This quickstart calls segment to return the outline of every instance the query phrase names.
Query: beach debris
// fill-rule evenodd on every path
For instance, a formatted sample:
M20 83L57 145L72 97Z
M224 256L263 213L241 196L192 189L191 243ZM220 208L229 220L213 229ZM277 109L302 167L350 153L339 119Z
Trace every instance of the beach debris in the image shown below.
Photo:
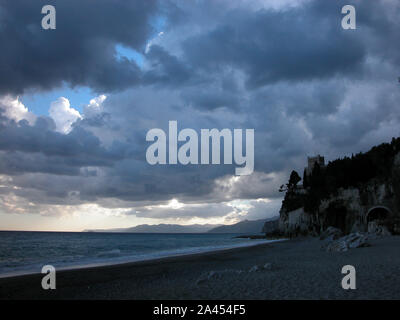
M326 251L331 252L341 252L348 251L348 248L345 242L346 241L339 240L329 243L326 247Z
M368 236L364 234L358 233L352 233L350 234L333 241L326 243L323 247L326 251L331 252L343 252L347 251L352 248L367 247L371 245L366 241L368 240Z
M221 279L226 275L239 275L247 272L242 270L228 269L224 269L226 270L220 270L218 271L212 270L208 272L201 274L199 278L197 280L195 285L199 285L211 280ZM268 270L272 270L273 266L272 263L267 262L263 266L255 265L251 267L248 271L248 273L258 272Z
M273 266L272 267L272 263L265 263L263 267L264 270L272 270Z
M336 240L340 238L343 234L341 230L337 228L330 226L325 230L325 231L321 233L320 240L328 240L328 241L332 240Z
M249 273L263 271L267 270L269 271L273 269L273 267L272 263L268 262L266 263L265 264L261 266L255 265L254 266L250 268Z
M345 241L349 248L353 248L366 247L371 245L367 242L368 238L366 235L359 233L353 233L346 236L342 238Z
M375 221L372 221L368 223L368 233L371 234L375 235L379 237L389 236L392 235L391 233L386 226L379 224Z
M249 271L250 273L260 271L260 270L259 266L255 265L249 269Z
M240 274L244 272L243 270L226 269L224 270L216 271L212 270L208 272L204 273L197 279L196 284L197 285L201 284L207 281L217 279L221 279L224 275L229 274L236 274L236 275Z

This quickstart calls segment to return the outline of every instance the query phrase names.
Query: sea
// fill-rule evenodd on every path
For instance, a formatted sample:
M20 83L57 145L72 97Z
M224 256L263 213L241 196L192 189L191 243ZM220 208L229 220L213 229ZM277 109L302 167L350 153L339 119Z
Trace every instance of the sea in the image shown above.
M67 232L41 232L19 231L0 231L0 277L6 277L24 274L40 273L44 265L52 265L58 270L71 269L149 260L167 257L221 250L231 248L249 246L274 241L263 239L252 239L234 238L240 234L222 234L202 233L182 234L128 233Z

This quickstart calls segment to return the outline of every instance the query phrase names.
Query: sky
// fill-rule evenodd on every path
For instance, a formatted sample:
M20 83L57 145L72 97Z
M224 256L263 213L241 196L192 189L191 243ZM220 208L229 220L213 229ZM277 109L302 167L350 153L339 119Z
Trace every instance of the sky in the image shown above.
M272 217L278 215L283 195L277 191L286 182L293 168L302 174L308 156L323 154L327 161L361 152L400 135L400 83L399 1L395 0L366 1L356 0L350 1L356 10L356 29L343 30L341 9L348 1L299 0L295 1L161 0L132 1L118 0L42 1L0 0L0 192L0 230L79 231L87 229L123 228L143 224L175 223L180 224L206 223L229 224L246 219L252 220ZM146 133L153 128L168 129L168 122L176 119L179 129L254 129L254 173L235 177L235 165L150 165L146 160ZM49 4L56 8L56 30L41 28L41 7Z

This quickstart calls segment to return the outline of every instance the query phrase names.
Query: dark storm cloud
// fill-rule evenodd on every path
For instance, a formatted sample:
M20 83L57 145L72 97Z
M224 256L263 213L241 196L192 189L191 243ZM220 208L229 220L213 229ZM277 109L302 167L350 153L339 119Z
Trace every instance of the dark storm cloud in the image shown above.
M157 45L152 45L146 57L150 60L152 64L150 70L145 73L143 79L144 83L151 84L160 84L166 86L174 86L184 85L191 77L194 70L191 70L176 57L167 52L166 50L161 47Z
M37 172L64 175L80 175L80 168L77 166L72 166L66 162L64 158L56 157L47 157L40 153L11 152L0 152L1 161L0 162L0 173L11 175L20 175L28 172L35 173L39 173Z
M242 10L235 10L228 13L223 21L214 30L189 38L183 42L185 57L190 64L206 69L211 72L218 71L225 66L235 66L245 71L248 87L257 87L283 80L297 81L331 77L337 75L350 75L359 71L365 57L366 51L361 38L352 33L341 29L340 24L341 17L340 12L341 7L339 3L314 1L309 4L286 11L261 10L257 12Z
M0 56L2 74L0 80L0 93L20 93L29 88L48 89L59 86L65 82L72 86L88 86L99 92L117 91L140 84L155 84L170 87L182 87L208 83L211 75L220 75L225 68L234 68L243 71L249 89L281 81L300 81L327 78L337 75L346 76L359 76L368 50L378 50L367 47L368 37L374 38L377 46L386 45L385 55L397 60L399 56L395 41L397 33L382 6L356 1L359 9L358 22L361 30L347 32L340 27L342 1L311 1L303 5L284 10L252 10L241 7L226 10L225 14L219 13L217 22L207 21L207 7L199 4L199 9L205 12L200 16L204 21L191 22L190 12L182 12L178 15L172 2L140 1L100 1L65 1L48 3L48 1L1 1L0 6L3 12L1 16L0 40L3 44ZM151 45L147 53L145 49L151 39L155 37L154 22L159 15L164 15L167 22L166 29L179 35L179 28L186 24L200 31L179 40L183 53L178 55L157 44ZM116 48L117 43L132 48L143 54L149 63L148 69L142 71L133 60L117 57ZM41 7L45 4L55 4L57 11L57 29L52 31L41 30ZM205 104L212 109L230 98L210 96ZM224 12L221 4L213 8ZM198 23L206 24L203 32ZM209 29L207 23L216 26Z
M240 107L240 102L243 102L243 98L239 96L238 91L233 88L233 90L227 89L217 83L212 83L206 86L205 85L201 86L188 88L182 92L182 98L185 104L189 105L197 109L212 110L219 108L223 108L234 109Z
M36 121L34 125L30 125L25 119L18 122L3 120L0 124L0 150L3 151L1 158L2 159L0 169L2 173L14 174L28 172L43 172L60 174L77 175L80 167L89 166L110 166L116 161L123 157L124 148L119 144L113 144L109 149L105 149L101 144L99 139L91 133L80 127L76 127L68 134L64 134L54 131L55 126L51 118L39 117Z
M156 13L156 2L152 0L141 1L105 0L73 1L11 1L1 0L0 5L1 12L0 19L0 39L2 46L0 53L0 93L21 93L26 89L49 89L59 86L64 82L72 86L88 86L98 91L110 91L119 90L137 83L140 78L140 70L134 61L125 58L119 59L116 54L115 45L121 44L143 53L148 38L152 35L153 31L150 23L152 18ZM56 6L57 30L42 30L41 25L41 7L50 4Z
M308 1L304 5L278 10L261 9L256 11L241 6L223 11L219 5L210 5L209 9L199 6L199 10L204 10L203 14L193 14L183 11L179 15L179 19L170 23L178 30L191 25L194 30L193 34L180 39L182 51L179 62L175 61L174 65L179 69L185 66L194 72L197 81L208 82L216 76L221 77L226 69L234 69L242 71L249 90L282 81L294 83L315 80L339 78L362 79L368 68L367 58L373 55L398 63L400 58L398 40L399 23L397 18L400 10L395 2L367 1L355 1L354 3L357 11L357 30L343 30L341 26L341 10L347 1ZM212 10L220 9L217 22L210 19L215 15ZM172 68L167 77L173 84L175 75ZM175 10L172 17L176 18Z
M7 47L0 53L2 70L13 70L15 74L2 72L0 82L1 92L19 92L27 88L49 88L65 81L71 85L84 85L99 90L123 90L108 96L99 111L77 120L69 134L57 133L50 118L39 118L35 124L8 122L0 127L1 173L13 175L13 185L19 189L6 189L33 202L59 204L96 201L110 207L122 205L119 201L159 202L176 198L187 203L220 203L236 199L279 198L278 189L293 168L302 173L308 155L320 153L331 159L353 152L363 151L398 134L400 92L397 81L399 66L398 29L398 6L393 1L393 10L379 2L354 1L357 11L357 30L343 30L340 25L342 1L315 1L282 10L254 10L239 5L233 8L222 0L216 7L225 9L214 15L214 2L191 4L191 12L186 12L184 7L169 14L167 3L163 9L168 21L165 34L145 48L152 37L148 19L158 10L155 4L145 8L135 6L130 2L96 2L95 11L88 12L89 6L85 1L82 11L74 16L67 2L57 5L58 21L56 33L37 31L37 10L32 1L18 18L13 2L1 3L11 14L2 19L0 33ZM235 166L152 166L146 163L146 132L153 128L167 129L169 120L177 120L179 129L192 128L198 132L202 128L255 128L255 174L232 181ZM143 53L145 61L142 71L133 62L115 57L114 47L118 42ZM141 214L157 218L174 216L177 211L167 209L151 213L145 210ZM211 216L219 210L215 207L207 214L194 209L177 215L197 216ZM261 218L265 206L259 203L253 215ZM280 200L275 200L271 210L277 210ZM72 192L77 192L73 200L65 198ZM61 11L71 12L71 17L64 16ZM21 21L25 22L18 28L12 27Z

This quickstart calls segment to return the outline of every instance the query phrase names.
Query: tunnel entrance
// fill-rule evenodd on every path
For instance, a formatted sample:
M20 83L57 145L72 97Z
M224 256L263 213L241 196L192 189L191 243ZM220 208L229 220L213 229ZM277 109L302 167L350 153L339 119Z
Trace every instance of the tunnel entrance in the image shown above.
M390 211L386 207L380 206L379 207L375 207L370 209L367 214L367 223L368 223L375 220L386 220L390 215Z

